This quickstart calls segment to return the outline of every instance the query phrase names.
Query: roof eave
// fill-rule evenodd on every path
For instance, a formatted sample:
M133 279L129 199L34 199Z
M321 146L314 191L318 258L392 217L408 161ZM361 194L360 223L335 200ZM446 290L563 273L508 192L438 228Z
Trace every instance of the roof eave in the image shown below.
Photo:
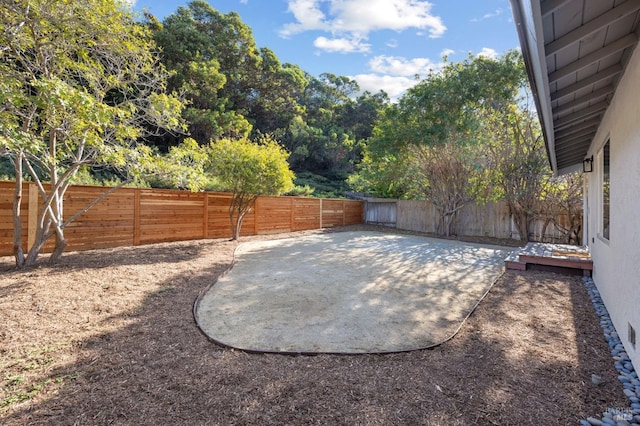
M542 26L542 15L539 2L533 2L525 0L510 0L527 73L536 105L549 161L554 174L559 174L556 159L552 108L550 101L549 84L546 64L539 59L545 58Z

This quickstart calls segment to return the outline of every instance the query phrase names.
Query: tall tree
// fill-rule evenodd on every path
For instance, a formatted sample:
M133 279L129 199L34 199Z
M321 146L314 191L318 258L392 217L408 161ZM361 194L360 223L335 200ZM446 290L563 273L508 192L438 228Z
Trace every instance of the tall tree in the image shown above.
M433 204L440 216L440 232L447 237L455 233L455 224L459 211L467 204L475 198L478 181L479 171L477 164L478 147L474 145L456 145L456 141L452 135L450 140L438 146L415 145L410 148L415 154L418 185L423 196Z
M249 26L245 24L236 12L224 14L211 7L206 1L195 0L168 16L160 26L150 15L147 20L154 29L154 36L162 51L162 58L168 69L176 72L170 81L170 89L182 90L191 104L186 109L185 117L190 124L189 128L191 136L203 143L209 140L226 137L235 138L270 133L287 126L292 118L302 112L296 100L307 84L304 74L297 66L290 64L282 65L274 52L267 48L258 49ZM169 139L165 144L176 143Z
M357 182L362 190L401 198L415 196L416 192L415 169L404 164L418 164L415 154L423 152L423 147L441 147L455 137L457 142L454 147L463 149L465 144L475 144L479 141L483 126L483 111L503 109L517 102L517 96L526 79L520 53L511 50L499 59L471 56L459 63L449 63L441 71L433 73L406 92L396 105L389 108L378 121L366 148L362 165L352 181ZM393 164L394 160L402 160L403 165Z
M488 155L487 180L497 192L497 197L506 200L518 231L521 241L528 241L532 222L540 215L542 207L542 191L551 175L545 153L544 142L538 119L533 110L514 103L507 108L489 109L485 115L484 134L487 139L485 145Z
M66 245L64 228L93 204L71 215L64 215L64 196L73 176L82 167L104 163L120 170L126 176L134 176L154 166L153 151L137 142L144 137L160 133L161 129L177 129L181 127L180 115L181 101L164 93L167 74L151 52L154 48L147 30L134 22L131 13L122 2L115 0L56 1L52 0L22 0L0 3L0 114L0 152L10 157L15 167L16 193L14 204L14 254L18 266L34 264L47 239L55 234L55 248L49 260L54 261L62 254ZM20 236L20 205L23 172L28 174L36 185L41 198L34 243L25 259Z

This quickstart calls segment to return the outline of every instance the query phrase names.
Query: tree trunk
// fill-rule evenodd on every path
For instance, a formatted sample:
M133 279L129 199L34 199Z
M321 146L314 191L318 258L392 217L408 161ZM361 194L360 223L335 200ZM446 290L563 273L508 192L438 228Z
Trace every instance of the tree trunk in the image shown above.
M17 267L23 267L25 262L24 251L22 244L22 232L21 209L22 193L23 195L22 184L22 153L19 153L15 160L15 167L16 179L13 206L13 223L14 227L13 232L13 253Z
M519 237L520 237L520 241L527 242L529 241L529 218L526 212L525 212L520 209L515 209L514 216L514 220L518 229Z
M56 262L62 255L67 245L66 239L65 239L63 230L60 226L56 226L56 240L54 249L48 260L48 262L52 264Z

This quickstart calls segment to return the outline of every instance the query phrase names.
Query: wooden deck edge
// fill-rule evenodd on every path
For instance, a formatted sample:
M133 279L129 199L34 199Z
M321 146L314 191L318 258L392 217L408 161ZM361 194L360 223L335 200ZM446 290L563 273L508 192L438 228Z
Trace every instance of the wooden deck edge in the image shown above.
M519 262L527 264L535 264L568 268L587 270L591 271L593 268L593 262L589 260L562 259L546 257L523 255L521 254L519 257Z
M526 270L526 263L522 263L517 261L513 261L505 260L505 268L508 270L519 270L523 271Z

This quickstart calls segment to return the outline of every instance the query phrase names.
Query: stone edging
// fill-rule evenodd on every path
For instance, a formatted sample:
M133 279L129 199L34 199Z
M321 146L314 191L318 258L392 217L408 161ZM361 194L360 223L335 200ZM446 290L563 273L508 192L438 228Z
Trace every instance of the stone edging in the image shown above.
M585 420L580 420L580 425L585 426L612 425L640 425L640 380L617 333L598 290L592 278L584 277L583 281L594 306L596 312L600 317L600 324L603 329L605 337L608 343L613 358L615 362L615 366L619 374L618 378L622 385L624 394L629 398L630 404L630 408L610 408L603 414L601 419L590 417Z

